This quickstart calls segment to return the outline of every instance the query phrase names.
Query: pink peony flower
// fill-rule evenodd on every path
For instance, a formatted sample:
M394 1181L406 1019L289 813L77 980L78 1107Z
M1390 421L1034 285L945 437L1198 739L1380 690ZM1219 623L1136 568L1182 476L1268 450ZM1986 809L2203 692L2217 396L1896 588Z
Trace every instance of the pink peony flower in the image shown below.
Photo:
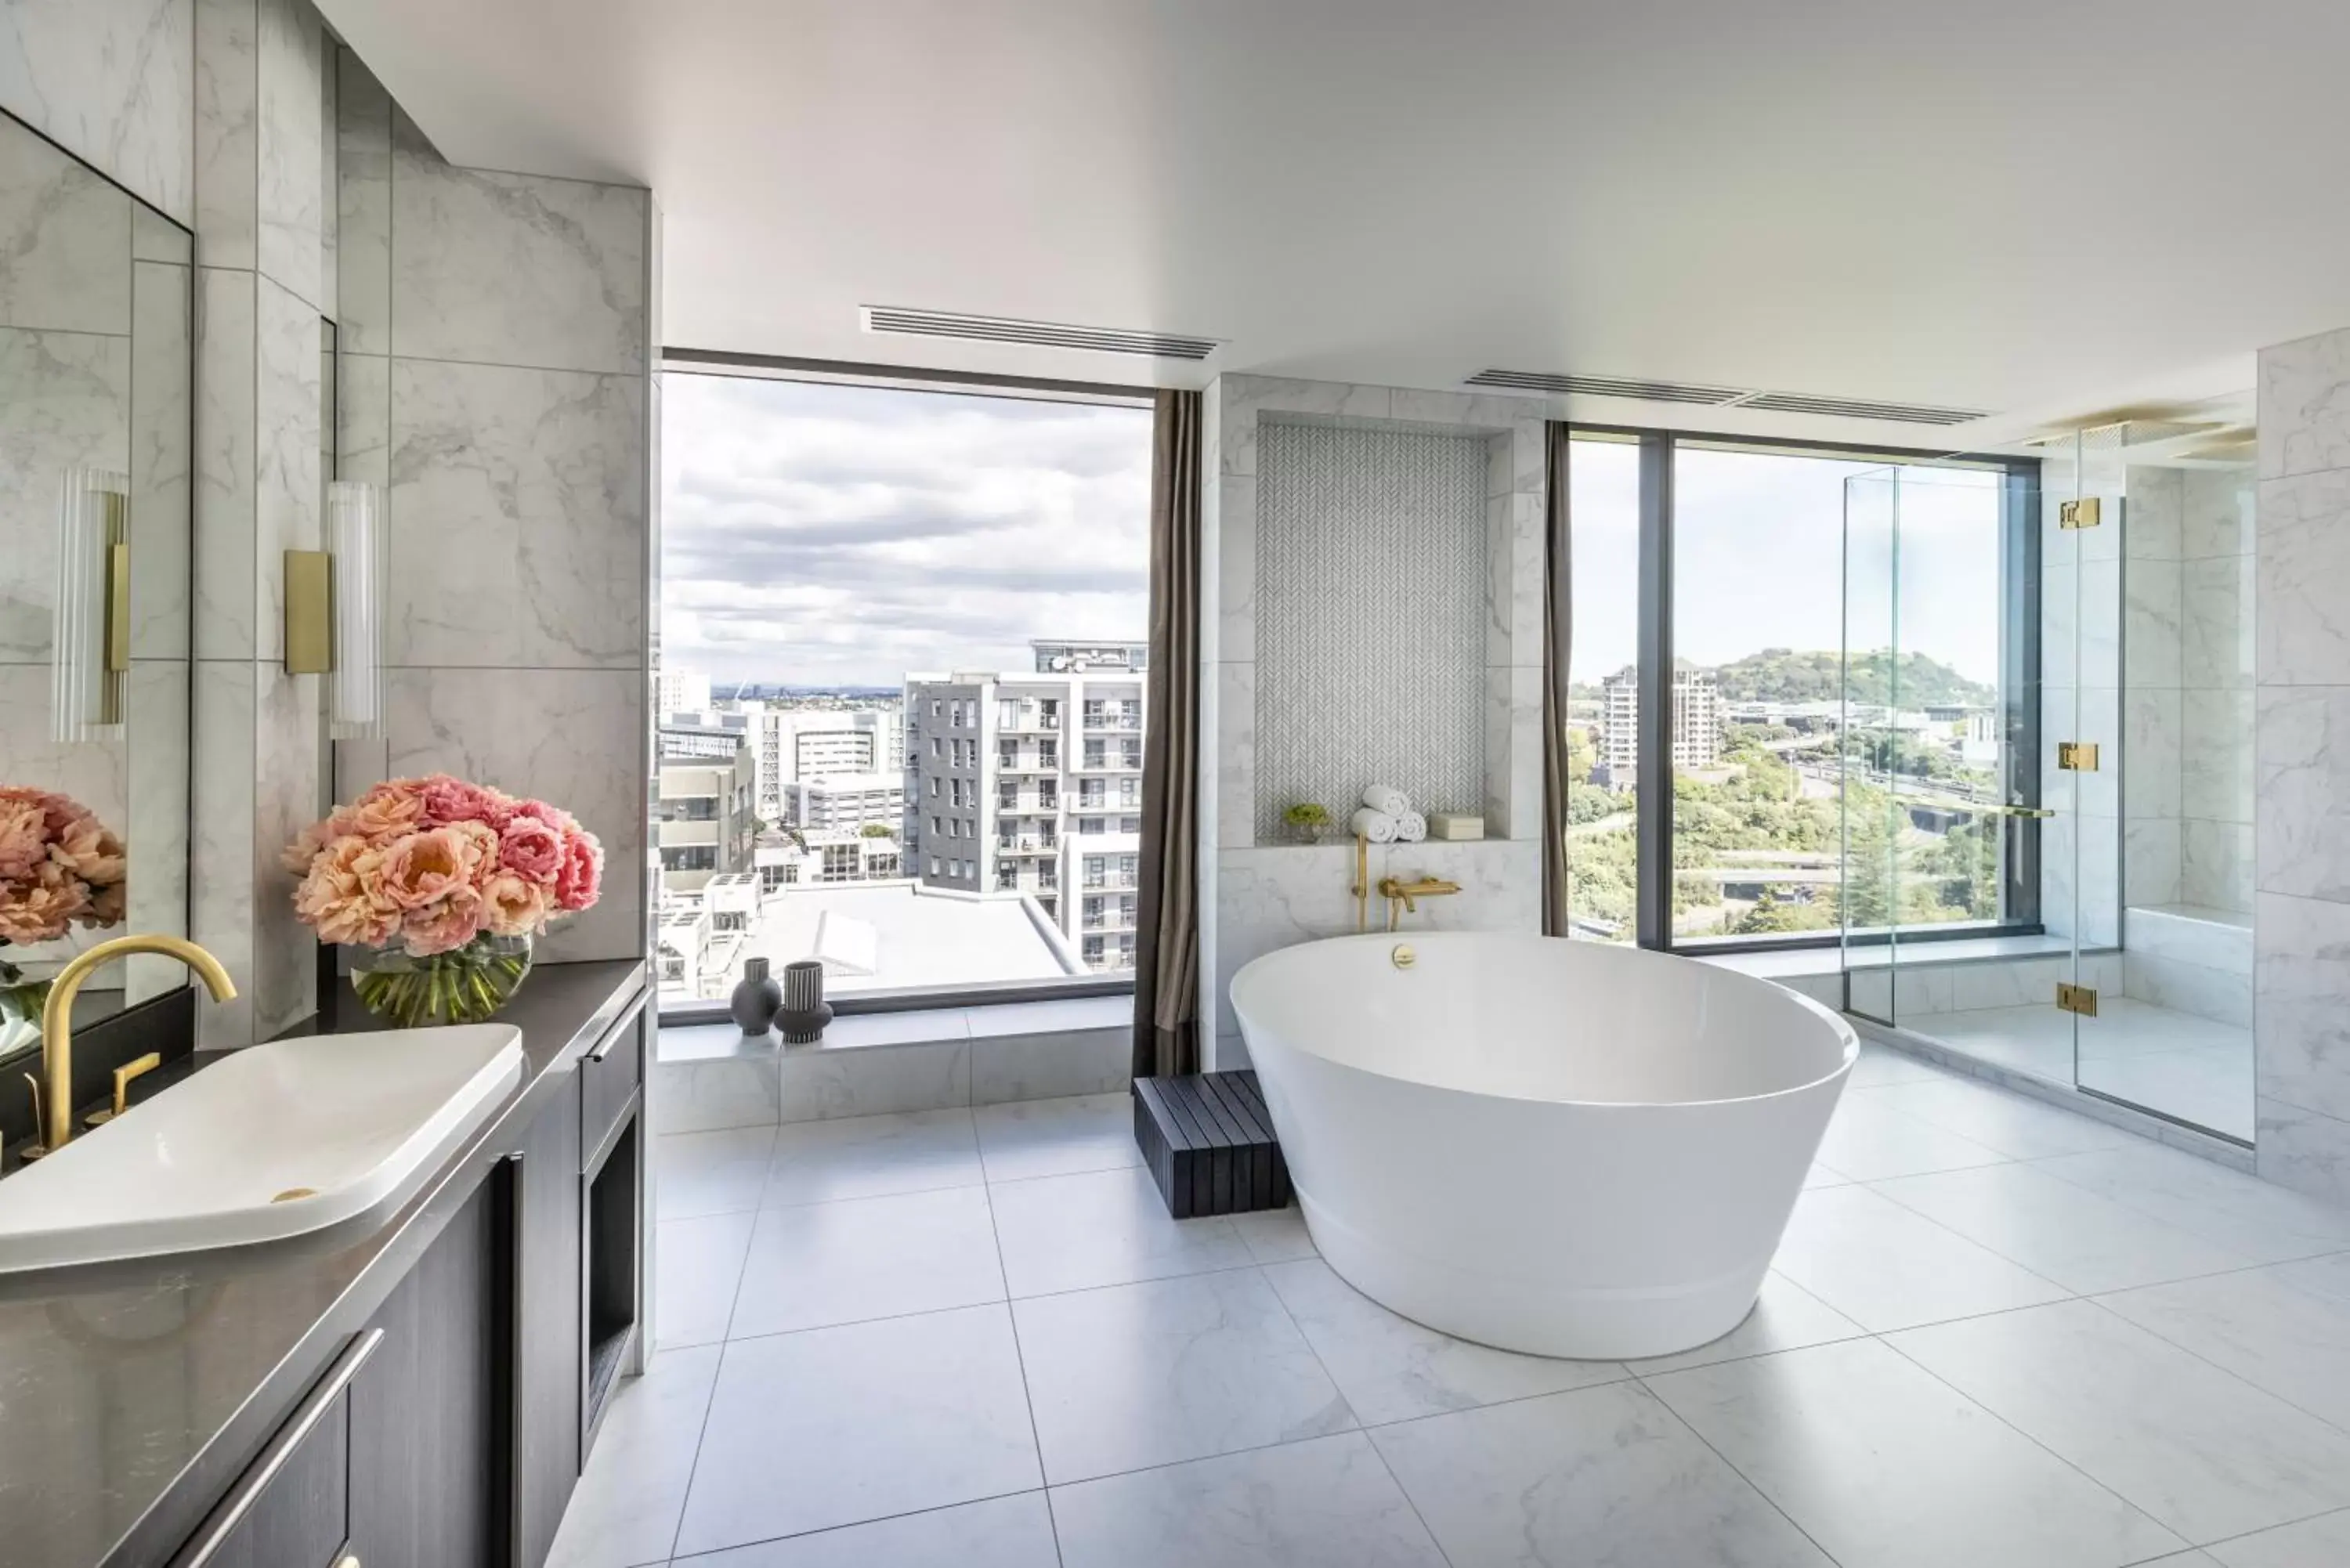
M417 958L454 950L480 934L485 907L481 893L468 884L455 887L434 905L411 909L402 918L401 932L408 952Z
M478 889L499 865L501 847L500 835L485 824L476 821L462 821L448 825L442 831L453 835L459 846L468 882Z
M31 875L47 856L46 814L38 792L0 788L0 881L14 882Z
M444 774L432 775L421 782L420 789L423 820L430 826L443 826L458 823L492 823L494 826L511 813L501 805L503 797L484 787Z
M583 829L575 829L564 837L564 860L554 887L556 907L567 912L580 912L595 905L600 895L600 879L603 868L603 852L595 836Z
M387 848L380 877L382 894L396 909L411 913L426 910L460 889L471 893L479 852L450 826L417 831L392 842Z
M92 815L81 817L60 836L50 851L52 858L60 860L72 874L95 886L120 884L127 877L127 857L122 844Z
M536 815L516 813L502 834L499 861L503 867L543 887L552 887L556 881L565 858L565 836L561 830Z
M390 941L400 929L400 912L383 891L380 875L387 853L356 834L336 838L320 852L295 896L297 916L318 929L321 940L334 943L378 945Z
M393 780L375 786L329 820L334 824L334 836L355 833L381 844L422 825L423 803L414 780Z
M74 919L93 914L88 886L67 876L54 863L45 864L34 877L0 883L0 942L20 945L53 940L64 935Z
M484 927L492 935L520 936L543 930L550 911L550 895L546 888L515 870L504 869L494 872L484 885Z
M515 802L514 815L536 817L562 834L567 835L580 830L577 819L569 813L558 807L536 799L526 799Z

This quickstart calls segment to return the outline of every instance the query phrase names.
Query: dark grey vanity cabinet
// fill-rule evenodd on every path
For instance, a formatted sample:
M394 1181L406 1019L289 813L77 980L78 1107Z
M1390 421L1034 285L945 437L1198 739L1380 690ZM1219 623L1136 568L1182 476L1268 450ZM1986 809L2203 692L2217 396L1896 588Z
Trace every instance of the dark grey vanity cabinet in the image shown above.
M512 1353L519 1435L514 1502L519 1565L535 1568L545 1561L581 1468L581 1369L583 1363L583 1296L581 1073L573 1070L534 1121L521 1152L517 1183L518 1270L515 1345Z
M636 1352L643 1308L644 1078L652 1026L641 1001L608 1017L591 1043L543 1069L522 1107L494 1131L417 1223L449 1214L359 1331L342 1336L330 1360L175 1557L175 1568L543 1568L596 1435L597 1417Z
M502 1500L507 1412L498 1392L506 1286L498 1181L483 1183L371 1321L385 1337L351 1386L351 1552L369 1568L504 1568Z

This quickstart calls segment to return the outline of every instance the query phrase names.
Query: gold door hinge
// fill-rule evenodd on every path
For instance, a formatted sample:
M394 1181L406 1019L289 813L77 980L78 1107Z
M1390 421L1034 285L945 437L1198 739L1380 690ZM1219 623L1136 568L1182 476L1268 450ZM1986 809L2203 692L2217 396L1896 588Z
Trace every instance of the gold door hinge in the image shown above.
M2099 767L2099 749L2097 743L2090 742L2067 742L2058 743L2057 759L2060 770L2069 771L2095 772Z
M2098 1014L2098 993L2095 989L2060 981L2057 987L2057 1005L2061 1011L2093 1018Z
M2060 506L2060 528L2065 530L2089 529L2099 526L2101 520L2100 498L2092 496L2062 503Z

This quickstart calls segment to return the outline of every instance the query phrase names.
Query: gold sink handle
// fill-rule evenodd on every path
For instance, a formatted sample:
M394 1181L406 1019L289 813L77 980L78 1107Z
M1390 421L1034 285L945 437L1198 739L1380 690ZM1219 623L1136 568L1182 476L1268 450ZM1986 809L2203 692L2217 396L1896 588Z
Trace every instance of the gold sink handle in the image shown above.
M71 1005L90 973L113 959L133 953L154 953L181 960L203 981L215 1002L228 1002L238 993L225 968L203 948L182 938L158 933L129 935L99 943L69 961L52 981L42 1018L43 1054L47 1081L44 1140L47 1152L60 1150L74 1136ZM116 1075L116 1114L122 1107L130 1075ZM136 1063L130 1064L140 1072L149 1070Z
M151 1052L114 1070L112 1075L113 1089L111 1107L92 1113L84 1119L86 1127L95 1127L121 1116L128 1108L128 1089L130 1082L161 1066L162 1059L159 1053Z

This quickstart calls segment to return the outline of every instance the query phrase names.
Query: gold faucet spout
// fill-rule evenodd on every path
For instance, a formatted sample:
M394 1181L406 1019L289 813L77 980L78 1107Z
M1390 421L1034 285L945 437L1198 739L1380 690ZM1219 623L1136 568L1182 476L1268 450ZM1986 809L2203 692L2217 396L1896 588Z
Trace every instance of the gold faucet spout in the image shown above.
M52 981L42 1018L44 1065L47 1082L44 1106L44 1148L51 1153L61 1147L73 1137L73 1110L71 1013L74 1000L90 973L114 958L135 953L153 953L180 960L203 981L215 1002L227 1002L236 995L235 986L224 967L203 948L184 939L158 933L125 936L99 943L68 961Z
M1388 930L1396 929L1399 919L1399 905L1402 912L1417 913L1417 900L1420 898L1455 895L1461 891L1459 884L1444 879L1425 877L1406 881L1391 876L1381 879L1377 888L1388 906Z

